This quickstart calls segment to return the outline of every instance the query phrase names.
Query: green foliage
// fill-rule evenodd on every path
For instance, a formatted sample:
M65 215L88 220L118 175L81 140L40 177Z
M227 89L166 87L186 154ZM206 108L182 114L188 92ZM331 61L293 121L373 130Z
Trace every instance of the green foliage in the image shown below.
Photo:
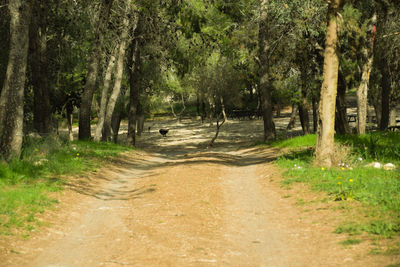
M337 232L343 232L354 234L363 232L386 236L399 233L400 229L400 172L396 170L384 170L364 166L369 162L375 159L389 161L398 165L400 163L398 155L399 134L388 132L378 132L362 136L337 136L336 140L350 147L351 151L350 159L336 167L328 169L322 168L317 168L312 165L313 157L313 150L309 148L315 141L315 136L306 136L270 143L274 146L291 149L288 153L280 157L277 161L278 166L285 170L283 184L287 185L296 182L303 182L309 184L313 189L326 192L330 195L332 200L341 201L346 201L354 200L374 208L373 214L370 215L370 221L365 224L348 224L338 228Z
M108 158L130 149L125 147L109 143L101 143L77 141L72 143L64 142L56 138L50 137L45 139L27 138L24 139L23 151L20 159L15 159L8 163L0 163L0 234L11 234L15 228L20 228L27 234L41 224L36 218L36 214L42 212L58 201L49 196L49 192L53 192L61 190L63 185L63 178L59 175L72 175L99 168L101 163Z

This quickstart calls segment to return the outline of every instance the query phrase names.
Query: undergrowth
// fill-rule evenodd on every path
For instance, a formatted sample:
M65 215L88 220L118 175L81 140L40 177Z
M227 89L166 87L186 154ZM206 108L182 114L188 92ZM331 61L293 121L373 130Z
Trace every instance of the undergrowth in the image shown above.
M20 159L14 159L9 162L0 162L0 235L10 235L20 231L24 236L28 236L29 232L37 228L40 224L36 217L38 213L41 213L58 201L49 196L51 192L55 192L61 190L63 185L62 176L78 174L87 171L94 170L99 167L101 163L109 157L114 156L131 148L125 147L109 143L100 143L85 141L78 141L70 142L51 137L43 139L26 137L24 140L22 153Z
M296 182L302 182L310 185L312 189L327 192L332 201L356 201L367 207L364 211L366 220L344 223L336 229L336 233L346 233L354 235L366 232L372 234L388 237L400 234L400 173L398 167L400 163L400 134L391 132L376 132L370 134L359 136L352 135L348 136L336 136L334 141L350 149L345 161L332 168L326 169L313 166L314 150L316 135L311 135L273 142L271 145L276 147L287 148L288 152L277 160L277 164L284 170L284 179L282 183L286 185ZM393 163L397 168L392 170L377 169L366 165L376 161L383 163Z

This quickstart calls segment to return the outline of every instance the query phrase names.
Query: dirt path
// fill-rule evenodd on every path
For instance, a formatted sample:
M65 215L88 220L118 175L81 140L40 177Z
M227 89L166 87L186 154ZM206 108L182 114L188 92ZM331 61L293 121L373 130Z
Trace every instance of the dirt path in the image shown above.
M52 223L28 241L19 240L9 244L6 255L0 256L0 266L303 266L384 266L382 258L371 258L364 250L344 249L337 243L344 238L333 233L333 225L313 223L288 199L284 197L284 190L271 181L280 177L270 162L278 153L271 149L248 148L248 144L254 140L251 135L257 135L261 129L257 123L247 125L248 138L243 138L244 130L234 123L227 126L230 131L222 135L216 148L205 149L210 129L195 123L174 124L169 137L163 139L153 131L139 141L146 151L128 153L97 172L85 177L71 179L70 185L61 197L61 203L57 209L46 214L43 219Z

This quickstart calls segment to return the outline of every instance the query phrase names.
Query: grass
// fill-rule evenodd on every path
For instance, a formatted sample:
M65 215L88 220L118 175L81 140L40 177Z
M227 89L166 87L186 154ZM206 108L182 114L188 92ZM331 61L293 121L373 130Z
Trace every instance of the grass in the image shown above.
M79 141L71 142L67 142L54 138L38 139L26 137L24 141L22 153L20 159L15 159L8 163L0 162L0 235L10 235L20 231L25 236L29 236L29 232L41 225L40 221L37 218L37 214L43 212L57 202L54 198L50 197L50 193L60 191L63 186L62 176L79 174L85 171L90 171L100 167L101 163L108 158L130 149L125 147L109 143L102 143Z
M355 222L345 222L336 229L336 233L347 233L351 235L357 235L364 232L385 237L390 237L400 234L400 173L398 169L392 170L377 169L370 167L366 167L367 164L376 161L383 163L392 163L400 167L400 134L391 132L376 132L361 136L336 136L335 141L343 146L349 148L349 154L344 161L338 166L330 169L318 168L312 165L316 135L311 135L299 137L288 140L280 140L270 144L276 147L285 148L288 152L277 160L277 165L284 170L284 176L283 185L287 186L293 183L300 182L308 184L315 190L327 192L332 201L356 201L365 207L362 212L365 219Z

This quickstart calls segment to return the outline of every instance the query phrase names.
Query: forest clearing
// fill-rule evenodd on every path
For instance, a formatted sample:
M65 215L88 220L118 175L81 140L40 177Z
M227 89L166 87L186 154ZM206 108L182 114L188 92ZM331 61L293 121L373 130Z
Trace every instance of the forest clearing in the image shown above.
M400 11L399 0L62 0L0 0L0 265L9 266L383 266L400 266Z

